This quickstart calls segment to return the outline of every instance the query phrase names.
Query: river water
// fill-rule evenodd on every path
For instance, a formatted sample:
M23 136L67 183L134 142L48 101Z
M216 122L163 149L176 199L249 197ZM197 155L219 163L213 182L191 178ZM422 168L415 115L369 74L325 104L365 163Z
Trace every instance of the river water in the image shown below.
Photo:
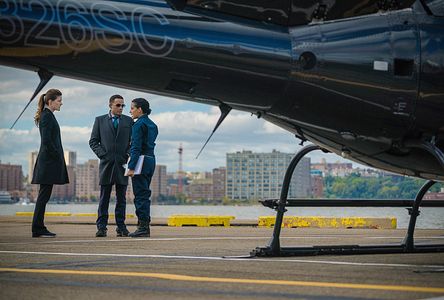
M151 214L153 218L166 218L171 215L178 214L221 215L234 216L238 220L257 220L259 216L275 216L275 211L262 206L215 206L181 205L152 205L151 210ZM393 217L397 218L398 228L404 229L408 227L409 217L407 210L405 208L363 207L289 207L286 216L314 216L337 217L376 217L380 218L389 217ZM426 229L444 229L444 208L425 207L420 209L421 213L417 221L417 228ZM96 213L98 204L48 204L46 211L51 212L90 213ZM2 204L0 207L0 215L13 215L17 212L34 211L34 205ZM127 204L127 213L134 213L134 204ZM110 204L110 213L114 212L114 205Z

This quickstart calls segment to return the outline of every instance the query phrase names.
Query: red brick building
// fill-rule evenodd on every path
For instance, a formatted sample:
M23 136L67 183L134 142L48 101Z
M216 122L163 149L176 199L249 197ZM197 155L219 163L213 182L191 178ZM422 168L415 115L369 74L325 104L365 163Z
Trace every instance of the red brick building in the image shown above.
M23 190L23 180L22 165L1 164L0 162L0 191L16 192Z

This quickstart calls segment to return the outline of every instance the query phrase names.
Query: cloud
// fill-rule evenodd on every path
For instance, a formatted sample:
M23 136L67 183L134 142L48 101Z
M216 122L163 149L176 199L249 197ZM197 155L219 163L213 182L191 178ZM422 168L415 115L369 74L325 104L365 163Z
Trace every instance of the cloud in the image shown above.
M15 80L7 80L9 81L4 81L0 83L0 90L4 91L8 91L14 88L18 88L19 87L19 83Z
M186 110L197 106L193 103L162 96L107 86L99 84L64 78L55 76L31 103L18 122L15 127L19 129L30 129L33 125L33 120L36 109L39 96L44 92L51 88L55 88L61 90L63 97L63 105L61 111L57 113L57 117L61 125L78 126L91 126L95 116L107 113L108 109L108 102L111 95L118 94L122 95L128 105L128 109L125 109L125 113L129 114L129 105L131 100L135 98L142 97L149 100L154 111L158 113L172 110ZM0 66L0 104L2 108L0 122L0 128L9 128L28 102L36 87L39 81L37 73ZM208 110L206 106L200 104L200 110Z
M95 157L88 144L92 127L95 117L108 112L108 100L111 95L118 94L124 96L127 105L134 98L143 97L149 100L153 111L151 117L159 126L159 135L156 148L157 163L167 165L168 172L177 171L179 163L178 147L181 143L183 147L183 166L186 171L207 171L226 164L226 153L247 150L258 152L270 152L274 149L282 152L295 153L300 149L299 142L292 134L274 125L245 112L231 111L212 138L199 158L195 158L213 129L220 115L220 108L166 97L63 78L56 77L43 89L58 88L63 92L63 105L61 111L54 113L61 127L63 149L77 152L77 160L81 163ZM28 152L38 150L40 143L39 131L34 124L33 119L36 108L36 100L31 104L13 130L8 129L28 101L38 81L37 73L0 67L0 104L2 108L0 122L0 161L22 165L26 174L27 167ZM326 155L320 152L313 152L310 156L313 162L325 158L330 161L343 160L335 155ZM124 113L128 114L130 109L125 109Z
M264 132L268 134L277 134L284 133L285 131L285 130L273 124L268 122L264 122L262 127L263 131Z
M205 149L199 159L194 159L211 132L218 118L214 111L207 112L191 111L184 112L167 112L154 115L152 117L159 127L159 135L157 141L156 154L158 163L167 165L169 171L175 171L178 167L178 148L181 143L184 149L183 158L184 168L191 171L208 170L225 165L226 153L238 151L244 149L259 152L268 152L274 149L284 149L293 152L295 144L286 138L293 136L284 131L280 135L273 132L264 131L260 133L254 133L255 128L263 128L264 122L246 113L238 112L227 118ZM27 169L27 152L38 150L40 143L39 130L35 127L28 130L10 129L0 129L0 160L21 164ZM79 163L95 157L88 144L91 132L91 126L71 126L61 125L62 142L65 150L76 151Z

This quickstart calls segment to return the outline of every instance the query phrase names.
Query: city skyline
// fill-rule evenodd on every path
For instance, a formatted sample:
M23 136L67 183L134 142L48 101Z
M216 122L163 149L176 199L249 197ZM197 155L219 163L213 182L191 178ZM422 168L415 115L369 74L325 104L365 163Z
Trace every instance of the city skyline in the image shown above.
M262 199L266 197L276 197L280 189L287 165L292 158L292 153L284 153L274 150L269 153L254 153L250 151L231 153L226 153L226 164L207 172L190 172L185 170L179 173L183 174L186 179L184 189L178 188L180 180L180 174L168 173L166 166L157 164L151 183L152 201L179 201L223 203L226 199L249 201L251 196L255 199ZM70 180L68 184L54 186L53 197L56 201L70 201L85 202L96 201L99 197L99 159L91 159L84 163L77 163L77 153L65 150L64 155ZM14 197L20 197L24 195L32 201L36 199L38 192L38 185L31 184L34 165L38 155L38 151L28 152L28 177L25 184L21 165L0 164L0 189L4 188L14 193ZM310 176L310 158L305 158L296 169L290 189L290 197L311 195ZM258 191L247 195L237 195L230 193L233 191L242 190L244 185L258 187ZM131 181L129 181L126 197L130 202L133 198ZM240 173L244 166L249 166L246 172ZM261 175L257 175L258 171L265 172ZM7 172L13 169L17 172ZM252 179L251 175L252 170L254 175ZM250 182L247 182L247 176Z
M25 163L23 164L4 161L0 159L0 164L7 165L13 165L20 166L24 177L29 177L27 182L31 180L29 178L33 174L29 172L31 165L35 165L35 159L37 158L38 150L34 150L26 153ZM223 154L225 159L223 163L220 165L215 166L208 169L196 170L191 170L183 169L184 174L200 173L211 172L211 170L216 169L222 167L226 167L226 155L230 154L246 152L252 152L255 154L264 154L276 152L285 152L274 149L268 152L255 152L249 149L245 149L227 153L229 152ZM375 172L384 172L384 170L380 170L365 166L354 163L346 163L339 159L335 161L331 160L327 160L323 156L318 161L314 162L310 160L312 165L314 165L326 163L335 165L336 164L349 164L355 168L362 168L371 170ZM100 159L96 157L88 158L87 160L83 161L78 160L76 156L76 165L89 163L88 162L97 160L99 163ZM66 165L70 165L66 159L66 153L74 153L77 157L77 152L68 149L64 149ZM179 172L178 167L171 170L168 168L168 174L176 174ZM156 166L159 165L167 167L167 165L156 161ZM307 158L311 158L308 155Z
M107 102L112 94L122 94L127 106L132 98L143 97L148 99L153 110L151 117L158 124L159 130L156 151L157 162L167 166L169 170L178 170L178 148L181 142L184 148L183 159L184 169L192 171L210 170L224 164L225 153L246 150L257 152L270 152L274 149L282 152L295 153L300 149L299 142L292 134L270 123L244 112L233 110L220 127L198 159L194 159L219 118L219 109L212 106L155 95L59 77L55 76L44 89L59 88L63 94L63 105L60 112L56 112L55 115L60 125L64 150L77 152L78 163L83 163L95 157L88 144L92 125L95 117L108 112ZM33 101L16 125L14 129L9 128L29 100L38 82L38 75L34 72L14 69L1 66L0 71L0 104L2 108L2 116L0 120L0 160L4 163L19 164L23 166L24 173L28 174L27 153L38 150L40 143L39 132L33 121L37 100ZM330 161L342 160L337 155L315 152L310 156L313 163L325 157ZM129 115L129 110L125 109L124 114Z
M243 203L269 198L278 198L287 164L292 158L291 153L283 153L275 151L268 153L254 153L250 151L245 151L233 153L226 153L226 166L221 166L210 171L198 172L183 171L184 184L181 190L178 172L168 172L166 166L157 164L152 183L152 197L153 203L176 204L190 204L203 203L224 204L228 201L239 201ZM353 168L352 163L327 163L324 159L319 163L310 163L310 158L304 158L295 170L289 192L289 197L307 197L320 198L332 196L337 197L359 198L366 197L382 199L395 196L395 192L399 191L405 199L414 197L421 182L392 173L369 169ZM65 185L56 185L53 191L53 201L76 202L95 202L99 197L99 159L92 159L84 163L77 163L77 156L76 152L65 151L64 155L66 160L70 183ZM28 199L34 202L38 192L38 185L30 184L29 180L25 183L21 165L0 164L0 191L7 191L13 199ZM134 197L129 180L126 197L130 202ZM29 165L33 165L38 152L33 152L28 155ZM408 184L400 184L400 180L407 180ZM357 189L352 187L357 185L362 187ZM385 184L389 184L389 189L385 188ZM31 171L28 176L33 176Z

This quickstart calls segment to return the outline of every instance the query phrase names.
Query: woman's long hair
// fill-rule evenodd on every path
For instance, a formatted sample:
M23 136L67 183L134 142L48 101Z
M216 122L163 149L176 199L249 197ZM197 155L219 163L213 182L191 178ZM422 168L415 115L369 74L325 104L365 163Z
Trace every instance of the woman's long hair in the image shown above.
M47 106L49 103L49 99L53 101L57 99L57 97L62 96L62 94L59 90L55 89L51 89L46 92L47 93L41 95L38 101L38 105L36 113L34 118L36 126L40 125L39 124L41 113L45 107L45 103Z

